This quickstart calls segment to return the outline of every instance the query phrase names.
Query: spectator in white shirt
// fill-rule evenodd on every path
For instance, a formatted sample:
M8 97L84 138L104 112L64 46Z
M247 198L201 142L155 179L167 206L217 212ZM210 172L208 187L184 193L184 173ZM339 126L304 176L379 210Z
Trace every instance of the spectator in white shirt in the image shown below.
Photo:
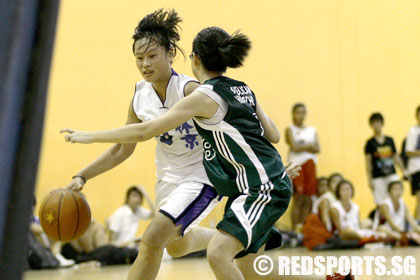
M140 241L140 238L136 238L138 227L141 220L147 220L153 218L155 214L155 207L150 197L142 186L132 186L127 190L125 204L116 210L111 216L107 218L106 224L109 232L109 240L111 244L122 247L137 247L136 243ZM150 209L142 208L144 198L147 202Z

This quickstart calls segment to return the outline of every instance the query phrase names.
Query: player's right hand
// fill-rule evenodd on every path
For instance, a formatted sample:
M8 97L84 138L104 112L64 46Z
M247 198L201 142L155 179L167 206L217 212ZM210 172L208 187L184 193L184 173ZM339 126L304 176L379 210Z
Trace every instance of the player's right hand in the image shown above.
M67 187L68 189L79 192L83 190L84 182L80 177L75 177L70 183Z

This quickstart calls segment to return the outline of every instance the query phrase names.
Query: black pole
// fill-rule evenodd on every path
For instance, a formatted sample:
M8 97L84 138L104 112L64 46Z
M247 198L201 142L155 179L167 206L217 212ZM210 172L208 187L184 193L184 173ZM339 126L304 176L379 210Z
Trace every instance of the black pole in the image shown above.
M46 97L59 4L59 0L21 1L2 1L0 16L5 16L0 22L0 33L2 40L0 54L6 60L0 62L2 79L0 77L0 170L3 177L0 181L0 213L0 279L21 279L27 256L27 243L30 217L33 203L33 197L42 135Z

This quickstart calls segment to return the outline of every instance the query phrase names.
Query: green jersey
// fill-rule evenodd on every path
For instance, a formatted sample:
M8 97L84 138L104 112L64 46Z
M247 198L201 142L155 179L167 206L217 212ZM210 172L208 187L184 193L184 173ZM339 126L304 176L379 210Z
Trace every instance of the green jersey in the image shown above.
M211 119L194 118L197 130L203 139L204 155L204 165L207 175L219 194L232 197L242 194L260 190L260 186L281 175L285 172L279 153L263 135L264 131L256 113L256 100L255 95L245 83L222 76L208 80L196 90L207 95L216 101L220 107L215 116ZM212 121L223 108L225 112L223 118L216 122Z

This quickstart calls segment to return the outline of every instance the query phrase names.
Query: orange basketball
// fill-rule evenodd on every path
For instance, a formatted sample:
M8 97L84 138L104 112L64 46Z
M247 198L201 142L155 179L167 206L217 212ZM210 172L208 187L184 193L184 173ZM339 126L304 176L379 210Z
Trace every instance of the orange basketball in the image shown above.
M56 189L48 194L48 196L43 200L39 212L39 217L42 228L48 236L55 240L66 242L76 239L86 232L91 221L91 213L89 205L82 195L77 192L66 189Z

